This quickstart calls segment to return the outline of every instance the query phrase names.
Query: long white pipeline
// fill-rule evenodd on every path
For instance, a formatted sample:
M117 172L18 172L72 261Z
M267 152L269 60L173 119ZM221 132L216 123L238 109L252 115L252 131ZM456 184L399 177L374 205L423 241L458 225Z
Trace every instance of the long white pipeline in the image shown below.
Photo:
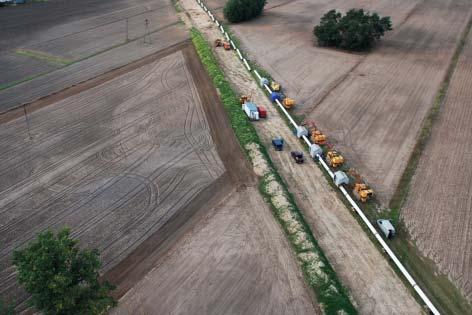
M343 186L338 186L341 192L359 215L368 228L397 267L418 294L434 315L440 315L440 313L416 282L380 235L360 208L348 193ZM229 36L224 30L222 26L207 8L203 4L200 0L197 1L209 15L212 20L219 26L222 32L228 40L231 40ZM295 128L298 126L291 116L282 105L279 100L275 100L277 104ZM334 174L320 155L316 156L320 163L332 179L334 179ZM246 59L242 58L241 52L236 47L232 41L231 43L244 63L248 71L252 71ZM312 143L306 136L302 136L303 139L310 149ZM261 81L262 78L255 68L253 71ZM264 86L270 95L272 91L265 83Z

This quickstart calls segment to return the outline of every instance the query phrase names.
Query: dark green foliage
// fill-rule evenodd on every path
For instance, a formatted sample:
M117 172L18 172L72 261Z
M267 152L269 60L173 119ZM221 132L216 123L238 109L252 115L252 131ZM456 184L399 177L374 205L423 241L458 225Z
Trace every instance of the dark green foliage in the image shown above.
M245 21L253 18L261 14L266 3L266 0L228 0L223 10L224 15L226 19L230 22L235 23Z
M0 315L14 315L15 313L14 309L14 305L13 304L9 304L5 303L0 297Z
M314 33L320 46L330 46L355 51L359 51L368 49L388 31L392 30L392 25L390 17L381 17L376 13L370 14L362 9L350 9L344 17L340 12L332 10L326 13L322 18L319 25L315 26Z
M78 242L70 237L69 229L63 229L55 235L50 230L39 234L36 240L32 242L25 249L13 252L13 262L17 269L19 282L31 296L30 302L33 307L45 314L105 314L109 308L116 305L115 300L107 294L114 288L108 283L101 284L98 280L101 265L98 250L79 250Z

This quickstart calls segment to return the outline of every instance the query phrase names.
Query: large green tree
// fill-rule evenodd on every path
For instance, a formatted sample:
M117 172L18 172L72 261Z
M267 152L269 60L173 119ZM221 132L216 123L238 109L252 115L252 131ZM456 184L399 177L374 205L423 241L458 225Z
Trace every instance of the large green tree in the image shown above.
M321 19L320 24L314 27L314 34L320 46L330 46L348 50L359 51L368 49L388 31L392 30L392 25L390 17L381 17L376 13L371 14L361 9L352 9L347 12L345 16L335 10L331 10L324 15Z
M235 23L245 21L253 18L261 14L266 3L266 0L228 0L223 10L224 15L226 19L230 22Z
M99 283L99 270L101 266L98 250L81 250L78 246L78 241L71 238L69 229L63 229L55 235L51 230L39 234L36 240L30 243L25 249L13 252L13 262L17 269L19 282L31 295L30 303L33 307L47 315L78 314L104 314L110 308L116 305L116 301L108 293L114 288L107 282Z

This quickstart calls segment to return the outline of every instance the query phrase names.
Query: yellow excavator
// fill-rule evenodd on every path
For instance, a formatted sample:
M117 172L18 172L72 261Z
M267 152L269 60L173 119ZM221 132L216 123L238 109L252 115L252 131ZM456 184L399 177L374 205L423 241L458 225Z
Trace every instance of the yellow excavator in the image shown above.
M327 153L326 158L328 165L334 168L336 168L340 166L344 163L344 159L337 151L333 150L329 150Z
M353 193L357 199L361 201L363 203L367 202L374 194L374 191L365 184L363 183L356 183L354 186Z
M327 137L319 130L315 127L311 128L311 138L312 142L318 145L326 145L327 143Z
M274 81L272 81L270 85L270 86L273 91L278 92L281 90L281 85L278 83Z
M285 97L282 101L282 106L283 104L284 108L289 109L293 108L295 105L295 100L287 97Z

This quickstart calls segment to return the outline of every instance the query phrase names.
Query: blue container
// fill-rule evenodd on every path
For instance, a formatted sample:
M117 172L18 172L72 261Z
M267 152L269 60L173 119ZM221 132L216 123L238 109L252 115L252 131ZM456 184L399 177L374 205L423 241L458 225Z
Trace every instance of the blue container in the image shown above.
M272 92L270 96L271 97L271 101L274 102L277 100L281 101L282 99L282 97L280 93L276 92Z

